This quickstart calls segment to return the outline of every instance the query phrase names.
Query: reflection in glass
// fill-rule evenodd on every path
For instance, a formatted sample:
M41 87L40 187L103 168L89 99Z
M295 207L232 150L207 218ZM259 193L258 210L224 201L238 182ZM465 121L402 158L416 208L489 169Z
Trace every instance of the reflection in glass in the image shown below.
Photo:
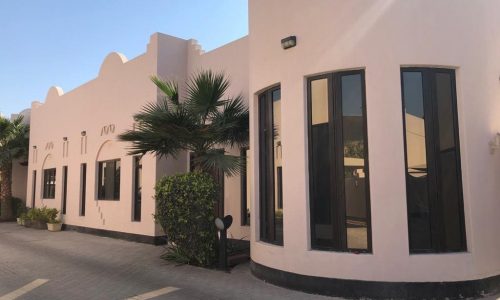
M315 242L317 246L329 247L333 247L333 234L331 210L331 204L332 200L331 177L330 171L331 167L330 142L331 136L329 128L328 84L328 79L324 78L311 81L310 85L311 101L311 134L310 138L311 148L311 170L314 180L310 186L311 194L311 201L314 207L312 211L312 219L315 235Z
M341 76L343 132L344 170L344 180L346 211L347 248L352 249L368 249L367 222L367 209L365 173L365 151L363 105L362 83L362 79L360 74Z
M113 160L107 161L99 162L98 187L98 200L119 200L120 196L120 160Z
M282 164L282 154L281 131L281 90L278 89L272 92L273 112L273 125L274 131L273 135L274 151L273 171L274 175L274 208L275 230L275 237L277 241L283 241L283 209L282 186L282 178L281 174Z
M281 118L281 90L278 88L265 92L259 96L259 144L260 142L259 157L260 210L261 230L261 240L281 245L283 244L283 195L281 170L282 166Z
M422 72L403 72L403 92L405 112L406 131L407 167L407 177L408 211L410 238L410 244L411 248L429 248L431 245L431 230L430 209L428 195L428 186L426 144L426 136L424 106Z

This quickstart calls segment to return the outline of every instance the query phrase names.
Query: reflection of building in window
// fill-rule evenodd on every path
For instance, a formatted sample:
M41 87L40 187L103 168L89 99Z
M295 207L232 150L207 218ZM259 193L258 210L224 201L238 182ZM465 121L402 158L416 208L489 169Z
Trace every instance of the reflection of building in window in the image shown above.
M120 200L120 160L110 160L108 161L99 162L98 167L98 200Z

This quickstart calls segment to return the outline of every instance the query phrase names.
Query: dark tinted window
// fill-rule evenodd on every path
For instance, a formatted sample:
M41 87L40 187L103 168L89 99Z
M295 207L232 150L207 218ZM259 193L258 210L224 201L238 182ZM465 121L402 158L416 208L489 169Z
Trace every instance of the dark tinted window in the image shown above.
M56 176L56 170L57 169L54 168L50 169L45 169L43 175L43 198L46 199L54 199L55 197Z
M98 200L120 200L120 160L111 160L107 161L99 162L98 167Z
M458 134L458 126L456 104L456 95L453 70L414 68L404 68L402 72L402 83L405 125L405 140L407 175L407 199L410 251L415 253L422 252L439 252L462 251L466 249L465 228L463 214L463 207Z

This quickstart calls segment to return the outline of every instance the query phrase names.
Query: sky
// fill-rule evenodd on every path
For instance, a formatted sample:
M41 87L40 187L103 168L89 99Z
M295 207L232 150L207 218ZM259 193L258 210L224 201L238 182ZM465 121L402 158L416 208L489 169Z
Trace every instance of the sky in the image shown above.
M6 116L30 107L33 100L43 102L50 86L59 86L66 92L96 77L100 66L107 54L116 51L124 54L129 60L145 52L151 33L160 32L186 39L195 38L206 52L248 34L247 0L42 0L0 0L0 113Z

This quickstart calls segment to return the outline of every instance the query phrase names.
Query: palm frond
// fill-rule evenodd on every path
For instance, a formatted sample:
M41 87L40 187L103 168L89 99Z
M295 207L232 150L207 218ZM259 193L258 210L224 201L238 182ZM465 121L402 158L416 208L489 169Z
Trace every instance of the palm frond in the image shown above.
M219 107L223 105L223 101L220 101L226 92L229 86L229 82L223 73L215 73L210 70L206 71L201 71L190 78L187 83L187 103L192 111L197 114L198 114L204 122L209 114L216 111Z
M230 155L226 154L225 151L218 149L211 149L196 157L194 161L197 164L202 166L203 170L210 172L212 170L216 170L222 172L228 176L233 176L239 174L243 170L245 165L245 161L242 157L238 156Z
M162 91L170 102L175 106L179 105L179 93L178 84L172 81L165 81L156 76L151 76L151 78L152 82L156 85L158 89Z

